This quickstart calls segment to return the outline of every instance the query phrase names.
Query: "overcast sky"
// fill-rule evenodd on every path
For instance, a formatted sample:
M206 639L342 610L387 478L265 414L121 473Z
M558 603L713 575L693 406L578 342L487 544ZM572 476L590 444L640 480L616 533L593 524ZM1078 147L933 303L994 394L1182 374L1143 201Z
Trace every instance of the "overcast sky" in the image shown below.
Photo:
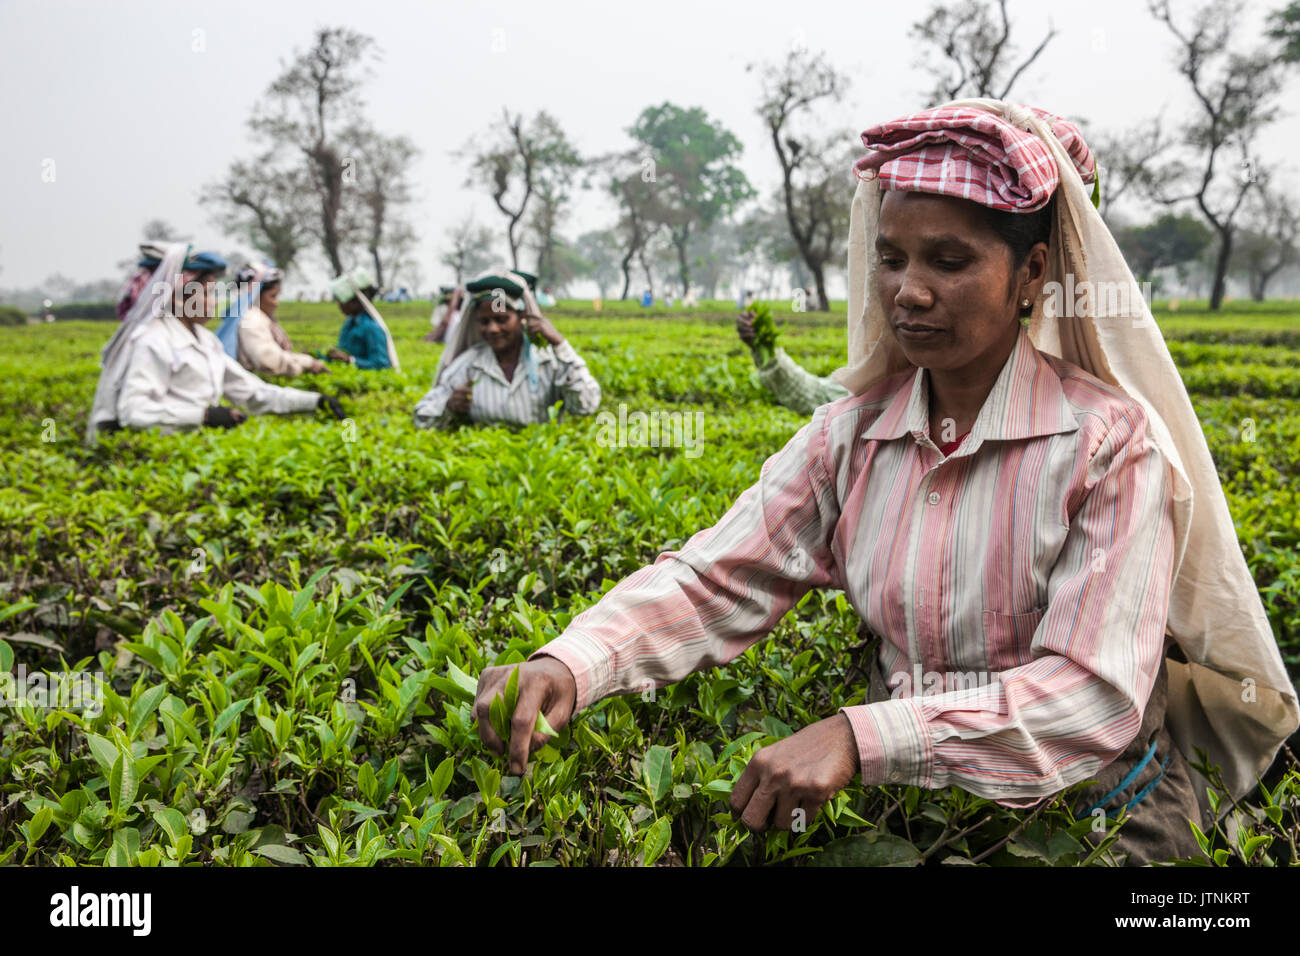
M465 166L449 154L508 108L529 116L543 108L555 115L583 154L625 147L625 130L644 107L665 101L703 108L744 142L743 169L763 193L776 184L776 162L755 112L758 84L746 63L782 57L793 43L824 51L830 63L851 75L853 89L826 124L856 130L923 107L929 80L908 31L927 3L658 0L650 2L397 2L393 0L229 0L220 4L183 0L0 0L0 287L30 286L57 271L79 280L119 277L115 263L133 254L144 221L161 217L203 246L225 251L238 246L197 202L198 189L255 149L245 124L250 111L292 52L308 47L315 27L345 25L374 37L383 53L364 92L372 122L385 132L407 134L422 151L413 171L419 198L414 215L424 287L448 278L436 263L446 229L469 214L495 228L500 220L489 200L464 188ZM1051 22L1059 33L1011 97L1105 128L1126 128L1163 109L1176 118L1191 108L1185 82L1173 71L1171 41L1137 0L1011 1L1020 48L1033 47ZM562 233L568 237L613 223L614 210L593 193L580 193ZM1259 150L1264 161L1279 159L1300 144L1300 120L1286 108ZM1282 1L1254 0L1252 24ZM53 160L54 182L41 179ZM318 267L304 281L324 279ZM1282 103L1294 101L1294 81Z

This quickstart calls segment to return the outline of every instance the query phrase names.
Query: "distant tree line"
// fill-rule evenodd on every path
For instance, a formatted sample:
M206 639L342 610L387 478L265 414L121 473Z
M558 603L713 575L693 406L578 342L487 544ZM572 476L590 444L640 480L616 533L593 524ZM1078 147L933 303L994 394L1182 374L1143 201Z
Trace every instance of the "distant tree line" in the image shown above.
M543 110L528 118L507 109L453 153L465 166L465 187L492 200L499 226L460 216L443 226L440 275L458 283L500 260L538 274L541 284L560 292L580 280L591 281L602 296L698 292L704 298L750 283L780 295L808 287L807 309L827 309L827 276L842 270L854 182L850 163L862 152L855 131L827 122L850 82L814 51L793 46L783 58L746 67L756 78L755 103L781 183L770 195L760 195L740 168L744 144L703 108L666 102L644 108L625 129L627 146L604 155L584 156L553 113ZM1260 136L1278 117L1280 92L1300 58L1300 0L1270 13L1262 37L1248 36L1244 0L1206 0L1195 7L1147 0L1147 12L1170 40L1171 61L1188 96L1180 119L1156 115L1128 129L1094 128L1080 118L1100 163L1102 211L1138 277L1206 288L1212 309L1220 306L1234 277L1257 299L1299 263L1300 202L1283 187L1286 170L1258 153ZM224 177L203 187L201 197L216 224L286 269L312 262L336 272L367 262L381 286L420 285L419 238L410 219L416 192L411 170L418 153L409 139L376 129L366 120L361 92L379 54L374 40L347 28L320 28L309 49L296 51L253 111L248 125L259 145L253 156L233 160ZM910 30L931 83L917 107L963 97L1020 98L1058 33L1052 25L1026 49L1019 46L1008 0L936 3ZM39 290L0 290L4 301L86 298L110 293L52 275ZM593 194L611 211L607 226L574 236L565 229L580 193ZM1104 57L1105 32L1094 34L1094 51Z

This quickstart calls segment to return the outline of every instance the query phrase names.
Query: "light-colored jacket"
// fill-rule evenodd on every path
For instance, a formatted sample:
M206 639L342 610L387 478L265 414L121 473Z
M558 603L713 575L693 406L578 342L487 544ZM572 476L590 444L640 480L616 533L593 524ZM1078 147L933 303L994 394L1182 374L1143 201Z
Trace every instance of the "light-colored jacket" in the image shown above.
M200 326L195 326L192 333L181 321L168 313L149 320L150 325L135 342L117 403L117 420L122 427L142 429L160 426L163 433L201 426L206 408L217 405L223 397L255 414L300 412L314 409L319 401L319 393L272 385L258 378L227 355L215 334Z
M309 354L293 351L281 342L288 343L288 337L265 312L256 306L251 306L240 319L238 352L240 365L256 373L289 376L296 376L308 371L316 359Z

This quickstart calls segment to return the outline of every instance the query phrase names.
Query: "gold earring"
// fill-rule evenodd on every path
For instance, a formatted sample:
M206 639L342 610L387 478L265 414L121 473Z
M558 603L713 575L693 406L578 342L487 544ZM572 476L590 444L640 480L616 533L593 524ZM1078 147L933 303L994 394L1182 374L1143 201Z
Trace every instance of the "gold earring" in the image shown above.
M1029 308L1031 304L1029 298L1022 299L1022 308Z

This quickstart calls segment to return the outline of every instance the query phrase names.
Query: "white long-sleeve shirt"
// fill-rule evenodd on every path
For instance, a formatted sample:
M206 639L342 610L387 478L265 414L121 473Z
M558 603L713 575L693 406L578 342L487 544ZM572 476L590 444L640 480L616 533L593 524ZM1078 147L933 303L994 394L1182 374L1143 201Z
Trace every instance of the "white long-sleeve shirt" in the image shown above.
M282 347L273 330L273 320L257 306L250 306L240 320L238 336L239 361L242 366L256 373L289 376L303 375L317 361L313 356Z
M554 347L533 348L537 369L537 383L535 389L530 383L522 355L511 380L506 378L490 346L480 343L460 354L445 370L438 382L417 404L414 415L415 426L422 428L447 428L454 422L454 415L447 410L447 403L456 387L474 381L469 419L473 422L502 422L519 425L541 423L548 420L547 410L557 401L563 400L565 410L575 415L590 415L600 407L601 389L584 362L567 340Z
M228 357L216 335L199 325L194 326L193 335L181 321L169 314L148 320L151 324L134 344L117 403L117 420L122 427L141 429L159 426L164 433L202 425L206 408L217 405L223 397L255 414L301 412L316 408L320 394L266 383Z

